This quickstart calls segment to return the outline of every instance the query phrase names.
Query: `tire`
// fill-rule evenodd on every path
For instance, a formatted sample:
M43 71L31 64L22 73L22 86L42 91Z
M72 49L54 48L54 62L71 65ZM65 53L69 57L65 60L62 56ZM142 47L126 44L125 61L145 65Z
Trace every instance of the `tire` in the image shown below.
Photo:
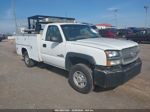
M27 67L31 67L35 66L36 62L34 60L30 59L27 52L26 51L23 55L25 64Z
M83 64L78 64L74 66L73 66L70 71L69 76L69 83L72 88L79 92L83 94L87 94L91 92L92 90L93 92L94 87L93 82L93 78L92 73L93 73L92 71L87 65ZM80 85L79 83L80 81Z

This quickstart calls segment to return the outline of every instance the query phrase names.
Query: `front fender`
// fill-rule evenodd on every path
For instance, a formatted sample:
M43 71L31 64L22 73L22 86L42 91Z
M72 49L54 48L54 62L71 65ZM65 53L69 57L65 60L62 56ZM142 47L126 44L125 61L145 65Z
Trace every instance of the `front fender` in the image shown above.
M93 57L88 55L79 53L78 53L71 52L67 53L65 62L65 66L68 71L71 67L71 65L70 58L76 57L74 58L80 58L88 61L90 64L95 65L96 63L96 62Z

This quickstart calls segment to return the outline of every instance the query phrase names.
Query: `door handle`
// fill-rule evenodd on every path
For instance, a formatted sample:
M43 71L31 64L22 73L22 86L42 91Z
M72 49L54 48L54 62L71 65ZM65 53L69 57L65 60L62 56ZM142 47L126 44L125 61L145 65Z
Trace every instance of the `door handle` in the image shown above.
M42 46L46 48L46 44L42 44L44 45Z

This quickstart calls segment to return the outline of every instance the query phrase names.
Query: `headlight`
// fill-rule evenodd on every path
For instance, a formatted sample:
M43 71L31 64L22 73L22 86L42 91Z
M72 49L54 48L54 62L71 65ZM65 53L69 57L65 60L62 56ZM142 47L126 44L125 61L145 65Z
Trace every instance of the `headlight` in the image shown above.
M105 51L105 52L107 59L107 66L112 66L121 64L121 55L119 51L115 51L109 50L110 51Z
M107 66L121 65L119 64L121 64L121 60L107 60Z
M107 58L112 58L119 57L120 59L120 52L118 51L105 51Z

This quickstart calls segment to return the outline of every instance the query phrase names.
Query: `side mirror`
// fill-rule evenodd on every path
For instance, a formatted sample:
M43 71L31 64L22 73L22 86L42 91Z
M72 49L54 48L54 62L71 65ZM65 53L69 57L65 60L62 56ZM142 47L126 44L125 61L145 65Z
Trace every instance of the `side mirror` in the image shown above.
M58 37L53 37L52 36L51 41L61 43L62 41L62 39Z

